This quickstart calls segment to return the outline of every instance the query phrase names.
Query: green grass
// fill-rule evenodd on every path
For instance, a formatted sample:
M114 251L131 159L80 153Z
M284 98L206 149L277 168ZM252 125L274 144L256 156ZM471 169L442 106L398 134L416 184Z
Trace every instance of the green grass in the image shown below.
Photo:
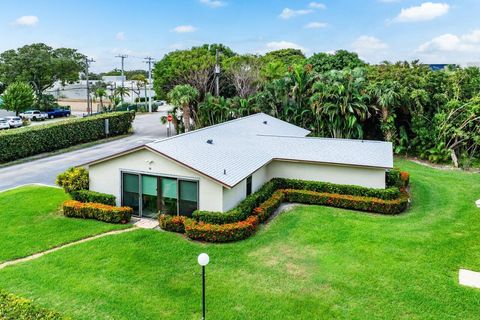
M84 238L88 236L125 227L116 225L102 223L97 221L65 218L59 211L62 202L68 198L64 191L56 188L37 186L27 186L0 193L0 224L1 228L0 237L0 262L26 256L66 243Z
M211 319L320 319L324 318L367 319L478 319L480 307L480 290L458 286L458 269L462 267L480 270L480 209L475 208L474 201L480 197L480 175L436 170L405 161L396 163L411 174L413 199L412 209L400 216L382 216L324 207L300 207L280 215L251 238L237 243L219 245L194 243L172 233L142 230L104 238L62 250L36 260L0 270L0 288L33 299L42 305L81 319L200 319L200 271L195 258L202 252L210 253L211 261L207 268L207 316Z

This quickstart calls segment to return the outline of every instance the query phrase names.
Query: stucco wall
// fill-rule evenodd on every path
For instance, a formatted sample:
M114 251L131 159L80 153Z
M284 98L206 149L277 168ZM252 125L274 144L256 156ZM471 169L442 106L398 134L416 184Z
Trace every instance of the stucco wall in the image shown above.
M199 174L173 161L147 150L140 150L129 154L90 166L89 170L90 182L90 190L112 194L117 197L117 204L120 204L121 196L121 171L133 171L146 174L173 176L195 179L199 181L199 210L222 211L223 207L223 187L210 179ZM145 161L153 159L153 163L149 166Z
M231 189L223 187L223 211L227 211L233 208L241 201L245 198L246 194L246 178L239 183ZM252 193L258 190L263 184L269 180L267 173L267 168L268 167L264 166L252 174Z
M276 160L267 165L267 172L268 180L275 177L308 180L329 182L339 184L347 184L356 185L373 188L385 188L385 170L381 169L332 165L283 161Z

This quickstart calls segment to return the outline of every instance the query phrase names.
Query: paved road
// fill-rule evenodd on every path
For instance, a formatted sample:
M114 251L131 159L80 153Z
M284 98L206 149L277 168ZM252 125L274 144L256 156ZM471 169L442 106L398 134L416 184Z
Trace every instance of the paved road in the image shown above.
M157 112L157 113L142 115L137 115L133 125L134 129L134 135L125 138L87 148L29 162L0 169L0 191L22 185L32 183L40 183L53 185L57 175L72 166L78 165L141 145L166 136L166 127L160 123L160 118L164 112Z

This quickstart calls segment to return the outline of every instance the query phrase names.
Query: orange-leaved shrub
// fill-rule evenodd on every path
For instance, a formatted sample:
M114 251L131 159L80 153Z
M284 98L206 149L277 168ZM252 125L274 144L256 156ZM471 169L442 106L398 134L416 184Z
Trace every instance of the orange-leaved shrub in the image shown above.
M254 233L259 223L258 217L254 216L250 216L246 220L225 224L210 224L188 219L185 223L185 230L186 234L190 239L209 242L231 242L246 239Z
M130 221L131 216L133 212L133 209L129 207L119 207L113 206L97 203L84 203L74 200L68 200L63 203L63 212L65 216L69 217L89 219L93 219L106 222L113 223L126 223Z

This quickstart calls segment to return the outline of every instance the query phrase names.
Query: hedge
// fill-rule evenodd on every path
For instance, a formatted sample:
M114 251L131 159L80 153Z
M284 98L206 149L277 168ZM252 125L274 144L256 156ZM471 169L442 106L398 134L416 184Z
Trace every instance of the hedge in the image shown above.
M349 209L376 213L385 214L398 214L407 209L409 199L408 194L402 194L398 199L392 200L386 200L369 197L323 193L305 190L296 190L288 189L283 191L285 197L285 201L298 203L331 206L339 208Z
M186 220L185 225L185 230L187 237L194 240L210 242L231 242L245 239L253 235L257 228L259 221L258 217L254 216L250 216L246 220L227 224L210 224L202 222L197 222L190 219Z
M134 112L114 112L93 116L57 122L49 124L2 131L0 133L0 163L3 163L38 154L53 151L83 143L94 141L105 138L105 119L109 119L109 136L114 136L128 133L135 116Z
M73 200L74 200L85 203L91 202L92 203L98 203L113 206L117 205L116 204L116 198L114 195L97 192L88 190L79 190L75 191L72 191L70 194Z
M70 318L63 316L56 312L43 308L37 306L30 300L13 295L0 290L0 319L9 320L15 320L19 319L24 320L65 320Z
M258 217L260 222L265 222L278 208L285 200L285 195L283 191L284 190L276 190L273 195L259 206L253 210L253 214L257 216Z
M65 216L78 218L93 219L106 222L113 223L126 223L130 221L131 216L133 212L133 209L128 207L118 207L97 203L84 203L74 200L68 200L63 203L63 211Z
M377 189L351 185L343 185L324 182L299 180L294 179L274 178L266 183L257 191L247 197L234 208L226 212L222 212L202 211L198 210L193 213L193 217L196 221L214 224L220 224L231 223L244 220L251 215L254 209L273 195L276 190L283 189L294 189L339 194L372 197L387 200L397 199L400 195L400 191L398 187L391 187L384 189Z
M162 214L158 217L159 221L159 225L161 229L172 232L181 233L185 233L185 222L187 218L183 216L173 216Z

